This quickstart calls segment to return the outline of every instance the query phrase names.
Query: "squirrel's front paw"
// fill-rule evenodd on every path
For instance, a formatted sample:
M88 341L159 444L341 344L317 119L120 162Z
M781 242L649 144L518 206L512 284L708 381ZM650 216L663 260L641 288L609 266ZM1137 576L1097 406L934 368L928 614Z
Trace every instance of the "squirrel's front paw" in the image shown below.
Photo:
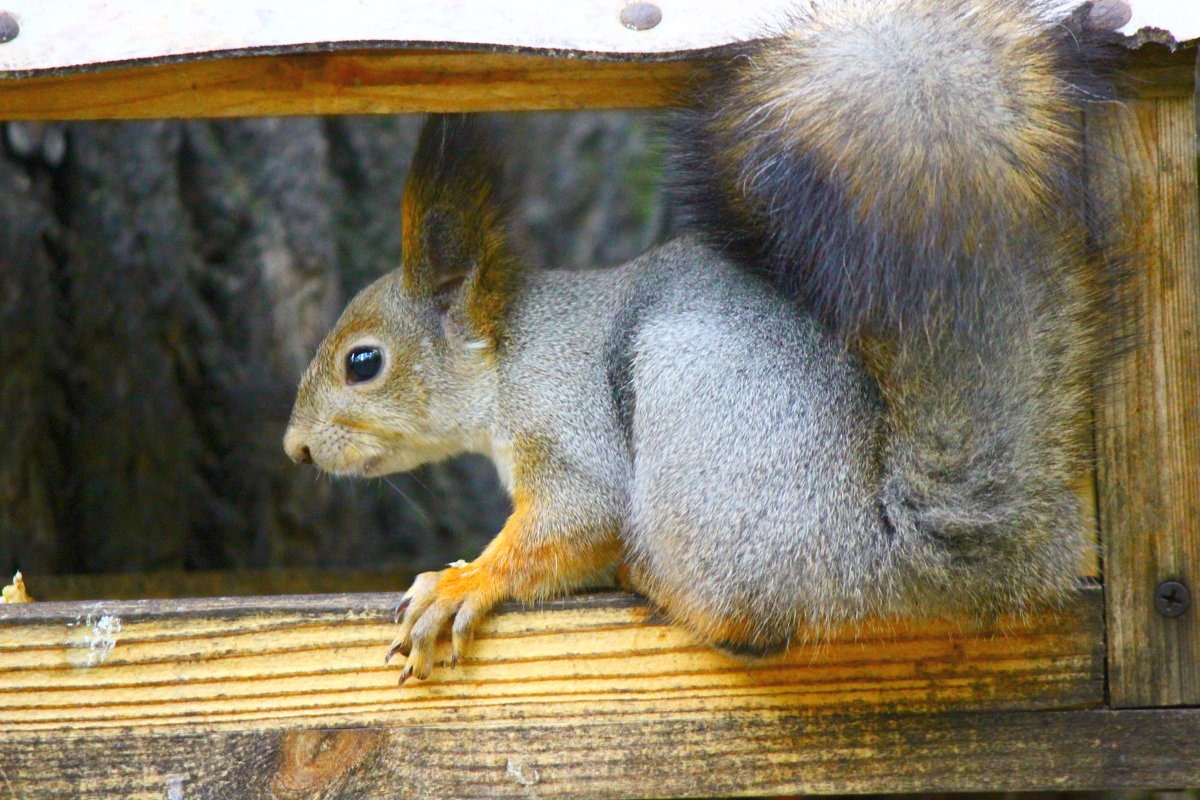
M407 661L399 681L402 686L411 676L426 680L432 670L436 643L440 634L452 620L452 652L451 665L458 664L475 628L490 609L503 598L502 582L495 579L482 564L453 565L444 570L420 574L402 598L395 615L400 629L385 658L389 662L397 652L406 655Z

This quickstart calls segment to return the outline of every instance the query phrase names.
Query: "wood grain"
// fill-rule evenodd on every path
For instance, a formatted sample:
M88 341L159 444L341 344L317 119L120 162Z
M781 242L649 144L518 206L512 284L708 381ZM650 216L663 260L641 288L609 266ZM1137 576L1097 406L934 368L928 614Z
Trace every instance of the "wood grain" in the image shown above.
M0 80L0 120L269 116L307 114L364 114L427 111L539 110L652 107L666 105L693 67L693 62L604 61L513 54L417 51L355 51L230 58L153 66L102 69L64 75Z
M286 731L152 731L125 729L109 734L57 732L9 735L0 751L0 767L12 796L22 800L208 798L431 798L657 798L884 792L943 792L1160 788L1200 785L1200 758L1195 747L1200 710L996 712L952 714L799 714L712 710L701 703L655 715L580 715L568 721L536 716L509 718L487 726L456 722L427 726L304 727Z
M1174 48L1169 48L1153 42L1152 37L1148 43L1127 53L1120 65L1120 71L1124 78L1123 89L1126 94L1140 98L1163 97L1188 97L1193 94L1196 80L1197 48L1198 43L1194 41Z
M881 626L837 636L818 645L795 647L786 657L750 663L697 646L680 628L649 618L649 609L630 596L589 596L553 603L544 611L505 610L488 620L467 664L456 669L438 666L431 681L397 690L398 669L382 664L395 594L97 603L37 603L0 609L0 710L7 732L184 726L188 729L273 729L300 724L321 725L489 723L531 715L568 722L591 714L668 714L701 703L711 711L1015 709L1097 707L1103 699L1103 657L1099 591L1087 588L1062 613L1002 623L971 635L941 622L915 628Z
M1114 708L1200 704L1200 610L1194 606L1180 618L1166 618L1155 611L1154 591L1161 581L1181 580L1196 594L1200 586L1200 214L1198 202L1195 104L1190 96L1145 98L1093 111L1088 128L1101 152L1120 154L1097 165L1094 187L1123 209L1125 225L1138 255L1127 338L1131 345L1097 411L1097 435L1099 506L1103 535L1108 629L1110 698Z
M946 624L865 628L769 661L745 662L699 647L680 630L655 619L639 599L626 595L587 595L528 610L506 607L486 624L469 663L453 670L439 666L430 682L396 689L397 668L381 664L396 594L82 603L37 603L0 609L0 713L4 720L0 766L16 797L303 797L402 796L451 798L484 796L625 797L723 793L1081 785L1145 785L1153 776L1193 776L1193 765L1160 769L1156 747L1173 740L1188 717L1172 718L1141 745L1113 716L1063 716L1052 709L1100 708L1103 697L1102 599L1092 586L1058 612L968 633ZM1057 736L1089 744L1080 751L1047 746Z
M104 65L66 74L0 78L0 120L60 120L224 117L289 115L661 107L669 104L697 64L694 60L653 60L642 54L627 54L621 59L594 60L580 53L552 55L438 50L344 50L214 58L128 66ZM1151 96L1178 96L1190 91L1193 82L1194 46L1169 54L1160 47L1147 47L1129 55L1130 91Z

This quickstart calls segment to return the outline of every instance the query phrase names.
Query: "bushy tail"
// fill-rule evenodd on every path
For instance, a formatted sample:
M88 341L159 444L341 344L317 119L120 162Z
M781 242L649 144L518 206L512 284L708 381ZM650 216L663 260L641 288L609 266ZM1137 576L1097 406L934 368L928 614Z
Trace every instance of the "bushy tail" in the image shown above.
M879 558L902 603L937 611L947 590L983 606L1010 607L1036 594L1057 591L1075 571L1085 529L1071 485L1083 462L1080 436L1112 282L1090 251L1083 193L1081 129L1083 105L1112 98L1100 68L1103 34L1089 29L1086 7L1069 20L1051 22L1040 3L1013 0L821 0L776 38L743 46L702 81L679 120L675 180L685 209L710 242L805 306L863 356L888 408L881 464L881 505L893 545Z

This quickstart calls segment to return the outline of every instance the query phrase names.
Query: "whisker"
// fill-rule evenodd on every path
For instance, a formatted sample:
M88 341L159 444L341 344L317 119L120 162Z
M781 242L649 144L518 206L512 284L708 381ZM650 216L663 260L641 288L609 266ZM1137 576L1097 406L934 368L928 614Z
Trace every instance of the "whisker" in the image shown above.
M419 477L419 471L413 471L408 473L409 477L421 486L423 489L431 494L434 494L433 489L423 480Z
M426 524L431 524L432 520L420 505L396 483L386 476L381 476L380 479L390 487L410 504L413 510L415 510Z

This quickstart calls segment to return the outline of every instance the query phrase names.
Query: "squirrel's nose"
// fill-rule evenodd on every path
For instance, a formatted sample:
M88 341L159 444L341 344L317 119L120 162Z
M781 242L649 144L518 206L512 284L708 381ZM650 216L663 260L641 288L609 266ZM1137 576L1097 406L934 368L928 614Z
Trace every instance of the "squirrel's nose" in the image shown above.
M290 428L284 438L284 448L286 453L295 463L302 464L311 464L313 460L309 447L301 441L302 440Z

